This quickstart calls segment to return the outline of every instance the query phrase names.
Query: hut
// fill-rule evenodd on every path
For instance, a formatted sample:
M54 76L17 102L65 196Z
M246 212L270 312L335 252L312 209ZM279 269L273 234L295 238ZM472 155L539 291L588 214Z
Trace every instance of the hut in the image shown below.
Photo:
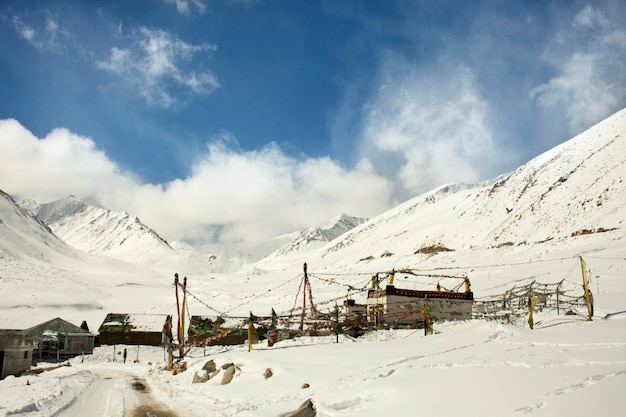
M105 345L114 345L119 344L136 345L161 346L171 339L171 315L147 314L109 313L104 320L99 329L99 343Z
M219 345L234 345L243 344L248 338L248 325L243 325L223 327L225 323L224 319L220 317L214 320L206 316L191 316L190 322L187 333L188 341L193 344L210 346Z
M32 363L33 347L33 340L15 330L0 330L0 380L9 375L13 375L18 376L29 369Z
M33 360L38 359L65 358L87 353L92 354L94 346L95 335L87 330L66 321L60 318L56 318L22 331L21 333L33 340L34 344L34 356Z

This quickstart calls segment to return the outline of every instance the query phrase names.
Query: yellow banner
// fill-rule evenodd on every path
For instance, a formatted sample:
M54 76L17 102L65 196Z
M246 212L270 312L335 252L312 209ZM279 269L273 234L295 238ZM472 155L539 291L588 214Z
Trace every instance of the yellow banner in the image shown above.
M588 312L588 320L590 321L592 320L593 310L591 303L591 298L588 283L587 270L586 263L582 257L580 257L580 260L582 272L583 285L585 300L587 306Z

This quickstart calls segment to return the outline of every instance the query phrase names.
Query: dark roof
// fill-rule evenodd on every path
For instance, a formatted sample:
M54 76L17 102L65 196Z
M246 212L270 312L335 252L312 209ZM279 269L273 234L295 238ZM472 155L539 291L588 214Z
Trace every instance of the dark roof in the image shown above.
M473 300L473 292L461 292L439 291L426 291L420 290L400 289L388 284L385 289L370 289L368 292L367 298L377 298L394 295L415 298L445 299L468 300Z
M70 336L94 336L92 333L58 317L56 318L22 331L22 333L36 340L39 339L55 338L54 334Z

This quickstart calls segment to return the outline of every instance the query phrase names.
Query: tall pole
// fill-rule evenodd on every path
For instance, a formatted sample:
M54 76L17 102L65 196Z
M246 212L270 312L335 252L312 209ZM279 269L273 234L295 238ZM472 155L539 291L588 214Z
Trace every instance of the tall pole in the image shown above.
M178 290L179 284L179 277L177 273L175 273L175 278L174 282L176 298L177 316L177 337L179 345L180 346L182 346L182 340L182 336L180 331L181 327L180 311L179 296Z
M339 308L336 301L335 308L336 321L335 325L336 341L336 343L339 343Z
M582 272L583 285L585 301L587 306L588 312L588 320L591 321L593 314L593 308L591 304L591 299L589 291L586 264L582 257L580 257L580 261Z
M301 332L303 329L304 319L306 311L306 293L308 284L307 265L308 264L304 263L303 268L304 272L303 285L303 304L301 318L301 319L299 328Z
M186 293L187 277L185 276L183 280L183 284L182 289L183 293L183 297L181 317L181 325L179 330L180 332L180 357L183 358L184 356L185 329L185 320L186 298Z

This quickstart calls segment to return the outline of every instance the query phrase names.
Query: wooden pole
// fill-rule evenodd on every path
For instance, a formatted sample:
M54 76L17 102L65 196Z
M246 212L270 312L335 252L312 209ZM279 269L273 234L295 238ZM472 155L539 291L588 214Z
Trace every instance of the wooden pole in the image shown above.
M336 302L335 308L336 320L335 327L336 339L336 343L339 343L339 308Z
M306 310L306 294L308 282L307 268L307 264L305 263L304 262L303 268L304 272L303 285L303 304L301 318L299 329L301 332L303 329L303 327Z
M186 297L186 293L187 277L185 276L183 280L183 284L182 289L183 293L183 297L181 317L180 336L180 357L183 358L184 356L185 332L185 321Z
M179 283L179 277L177 273L175 273L175 278L174 282L176 299L177 315L177 337L180 349L180 357L182 358L183 349L182 346L181 324L180 313L179 295L178 291Z

